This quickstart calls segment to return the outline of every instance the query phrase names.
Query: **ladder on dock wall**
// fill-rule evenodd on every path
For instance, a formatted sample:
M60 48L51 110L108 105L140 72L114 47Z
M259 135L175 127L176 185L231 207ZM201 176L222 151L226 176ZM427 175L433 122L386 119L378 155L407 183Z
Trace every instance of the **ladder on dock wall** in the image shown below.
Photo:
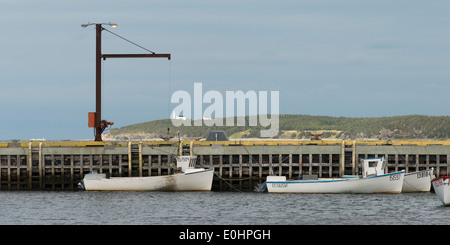
M41 189L42 187L42 167L41 163L42 155L41 156L42 148L42 142L40 142L37 146L32 144L32 142L30 142L28 148L28 174L29 176L28 189Z
M141 155L142 149L142 143L138 143L138 144L130 142L128 142L128 177L142 177L142 153Z

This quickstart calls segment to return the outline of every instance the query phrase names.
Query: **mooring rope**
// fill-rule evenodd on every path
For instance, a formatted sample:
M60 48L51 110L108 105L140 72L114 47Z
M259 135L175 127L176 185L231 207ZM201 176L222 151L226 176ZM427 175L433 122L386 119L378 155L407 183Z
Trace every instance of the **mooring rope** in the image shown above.
M231 183L230 183L223 178L219 175L213 170L214 174L228 185L233 189L239 192L243 192L242 191L238 189L231 185Z

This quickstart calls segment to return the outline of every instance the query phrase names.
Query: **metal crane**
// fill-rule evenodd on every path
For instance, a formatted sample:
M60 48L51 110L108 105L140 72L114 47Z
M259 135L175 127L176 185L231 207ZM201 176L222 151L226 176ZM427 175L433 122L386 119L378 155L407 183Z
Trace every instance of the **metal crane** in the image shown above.
M92 127L95 128L95 141L102 141L102 133L109 125L113 125L115 123L104 120L101 119L101 59L105 60L108 58L166 58L171 59L171 54L157 54L118 35L102 27L102 25L108 25L114 28L118 26L118 25L110 22L108 23L90 23L80 25L85 28L86 27L92 25L96 25L96 112L88 112L88 127ZM102 54L101 49L101 32L105 30L145 50L151 52L144 54Z

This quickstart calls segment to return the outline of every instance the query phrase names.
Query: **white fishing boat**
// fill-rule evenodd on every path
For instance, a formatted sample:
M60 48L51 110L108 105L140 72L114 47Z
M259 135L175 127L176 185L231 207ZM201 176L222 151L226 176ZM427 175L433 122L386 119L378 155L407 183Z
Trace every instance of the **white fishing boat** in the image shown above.
M431 180L435 178L433 172L433 168L432 168L424 170L410 173L405 173L404 179L403 182L402 193L413 192L429 192L431 189Z
M371 158L369 159L364 159L362 164L363 170L362 176L347 176L343 178L321 178L305 180L287 180L285 176L268 176L266 182L267 189L269 193L401 193L404 175L404 171L384 174L385 164L385 158Z
M177 170L174 174L159 176L137 177L107 177L106 174L95 171L85 175L80 184L83 189L90 191L173 191L210 191L211 189L213 177L213 169L195 168L196 156L177 156Z
M432 182L433 187L436 194L438 198L444 205L449 206L450 204L450 177L448 177L444 175L444 176L437 178L433 179Z

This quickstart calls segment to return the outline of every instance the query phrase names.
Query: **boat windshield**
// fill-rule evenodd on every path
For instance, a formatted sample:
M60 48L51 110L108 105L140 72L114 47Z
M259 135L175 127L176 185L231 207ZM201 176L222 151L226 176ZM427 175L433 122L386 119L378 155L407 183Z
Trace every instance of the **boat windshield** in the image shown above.
M196 162L197 157L195 156L178 156L177 159L177 168L180 168L181 170L181 171L185 172L187 168L188 169L195 168Z
M362 163L363 171L363 177L375 176L379 175L384 174L384 171L386 162L384 158L371 158L369 159L363 159Z

